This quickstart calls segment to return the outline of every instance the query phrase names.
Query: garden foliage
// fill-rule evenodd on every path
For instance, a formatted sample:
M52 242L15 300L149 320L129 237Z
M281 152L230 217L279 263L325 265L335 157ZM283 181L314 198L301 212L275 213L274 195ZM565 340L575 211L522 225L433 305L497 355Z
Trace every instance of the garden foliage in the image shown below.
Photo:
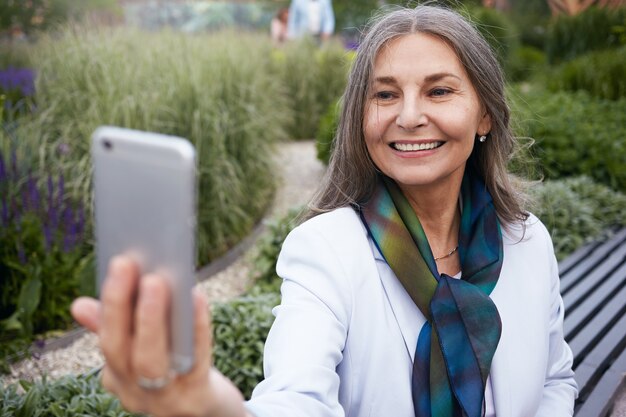
M199 265L219 255L247 234L268 205L274 188L272 169L273 143L286 137L284 127L288 113L285 95L280 93L280 85L270 68L271 43L239 34L235 43L232 32L208 37L191 37L170 32L150 33L128 30L89 31L73 27L56 36L40 40L33 52L33 61L38 70L37 91L38 112L28 126L28 139L40 142L43 163L73 179L68 187L88 201L91 178L88 150L90 137L97 126L107 124L186 137L195 145L198 158L199 192L198 233ZM61 161L54 155L59 146L67 149L68 157Z
M71 417L84 416L129 417L133 415L123 410L118 400L102 390L99 377L94 375L80 376L67 375L55 381L41 380L33 383L27 382L22 382L18 390L18 385L0 386L0 417Z
M571 176L586 175L617 190L626 191L626 105L626 99L612 101L595 99L583 92L547 92L539 90L534 90L528 93L514 96L514 117L519 127L518 135L531 137L536 141L533 151L545 178L556 179Z
M602 51L591 52L564 63L549 72L547 83L549 88L553 91L563 90L570 91L584 90L594 97L615 100L626 97L626 45L619 48Z
M11 121L17 117L30 113L34 108L33 98L35 90L34 84L35 76L35 72L29 68L25 68L8 66L4 69L0 69L0 124L4 121Z
M604 237L613 227L626 227L626 217L624 213L626 206L626 195L615 191L604 185L596 183L588 177L582 176L553 181L547 181L531 189L535 202L534 214L542 220L550 232L558 260L562 259L584 244Z
M70 199L65 191L65 182L62 176L49 175L40 179L21 163L15 150L5 157L0 148L0 276L1 280L0 305L0 344L19 337L29 339L36 333L52 329L66 328L71 322L68 306L73 299L82 294L93 293L93 266L84 207L81 202Z
M614 10L607 8L590 7L580 14L573 16L561 15L549 25L546 42L546 51L549 63L556 63L568 60L594 50L613 48L626 43L626 8L622 7Z
M297 223L302 209L294 208L284 216L268 223L266 233L260 242L257 256L254 261L254 270L255 284L247 294L226 303L213 305L212 316L215 345L214 350L215 366L235 383L245 397L249 398L254 388L263 378L263 351L266 338L274 319L272 308L280 303L280 285L282 281L276 274L276 262L285 238Z
M477 28L490 45L495 52L502 65L506 62L512 50L517 46L518 40L518 34L516 28L506 15L494 9L481 7L468 8L469 17L475 24Z
M316 136L316 142L317 158L325 164L328 164L334 144L334 140L337 129L340 110L340 101L337 101L328 106L326 113L321 117Z
M287 125L289 137L293 139L310 139L314 137L321 117L329 106L345 88L348 70L353 58L353 53L346 52L340 44L330 43L321 48L317 47L313 41L304 41L291 43L273 53L274 73L285 88L284 92L288 102L288 109L290 116L290 120Z

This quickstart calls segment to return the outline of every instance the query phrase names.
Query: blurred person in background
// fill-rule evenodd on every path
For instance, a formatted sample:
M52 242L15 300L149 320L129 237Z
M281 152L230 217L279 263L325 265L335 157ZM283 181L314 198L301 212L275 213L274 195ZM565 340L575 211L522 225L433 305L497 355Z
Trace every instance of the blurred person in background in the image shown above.
M288 8L285 7L278 10L271 22L270 32L272 41L275 45L279 45L287 40L287 29L289 12Z
M335 23L335 18L331 0L292 0L289 10L288 29L288 37L291 39L299 38L305 36L311 36L319 41L323 41L328 40L334 31Z

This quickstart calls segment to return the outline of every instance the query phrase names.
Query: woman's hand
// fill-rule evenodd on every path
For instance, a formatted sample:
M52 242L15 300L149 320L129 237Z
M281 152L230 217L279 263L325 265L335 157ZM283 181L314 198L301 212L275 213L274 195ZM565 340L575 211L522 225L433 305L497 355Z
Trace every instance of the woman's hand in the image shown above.
M101 349L106 361L102 374L102 385L109 391L116 395L127 410L134 412L148 413L155 416L245 416L242 395L232 383L211 366L212 356L210 323L208 305L205 296L198 291L194 292L195 364L189 373L170 376L168 339L169 329L169 289L165 279L156 275L148 275L140 278L137 266L128 257L117 257L110 262L107 278L101 292L101 302L84 296L74 301L71 313L80 324L99 335Z

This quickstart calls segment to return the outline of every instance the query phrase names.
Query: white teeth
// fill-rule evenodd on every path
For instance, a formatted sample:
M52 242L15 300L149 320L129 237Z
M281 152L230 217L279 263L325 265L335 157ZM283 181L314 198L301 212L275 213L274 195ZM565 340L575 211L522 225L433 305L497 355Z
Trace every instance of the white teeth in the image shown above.
M443 142L438 142L424 143L417 144L415 143L393 143L393 147L397 150L402 151L415 151L428 150L433 149L439 147Z

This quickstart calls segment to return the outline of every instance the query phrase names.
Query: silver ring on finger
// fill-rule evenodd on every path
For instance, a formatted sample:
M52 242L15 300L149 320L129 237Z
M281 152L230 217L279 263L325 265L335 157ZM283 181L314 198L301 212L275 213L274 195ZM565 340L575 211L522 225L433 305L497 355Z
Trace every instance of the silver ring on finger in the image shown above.
M166 376L154 378L150 378L140 375L138 376L137 381L138 386L146 390L159 390L164 388L169 385L175 375L175 372L169 372Z

